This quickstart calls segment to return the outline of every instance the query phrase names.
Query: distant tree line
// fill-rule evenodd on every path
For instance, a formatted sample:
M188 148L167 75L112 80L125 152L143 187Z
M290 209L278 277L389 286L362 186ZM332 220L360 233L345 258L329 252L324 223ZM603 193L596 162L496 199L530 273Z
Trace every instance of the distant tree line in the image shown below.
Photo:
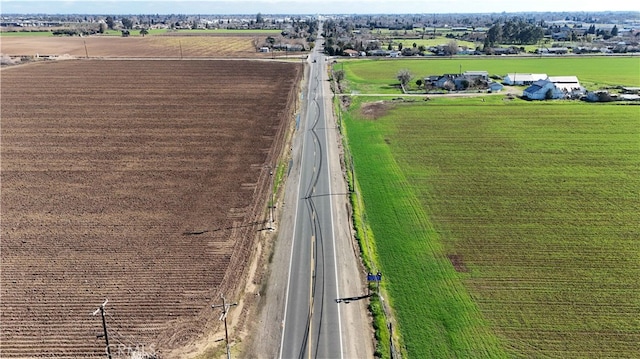
M613 28L612 28L610 32L602 29L597 29L595 25L591 25L585 33L603 37L606 41L612 37L618 36L619 31L616 24Z
M509 20L503 23L496 23L487 31L487 35L484 44L485 48L493 47L497 44L513 44L526 45L535 44L544 37L544 31L541 26L520 20Z
M91 29L57 29L52 31L53 36L84 36L96 34L99 30Z

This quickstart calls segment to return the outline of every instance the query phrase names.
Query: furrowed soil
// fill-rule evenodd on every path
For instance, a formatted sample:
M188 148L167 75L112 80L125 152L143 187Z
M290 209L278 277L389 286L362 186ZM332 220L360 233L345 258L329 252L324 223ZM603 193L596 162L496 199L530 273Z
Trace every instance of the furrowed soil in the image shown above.
M174 58L189 57L235 57L254 57L272 58L272 53L261 53L257 51L255 43L263 41L266 36L232 36L228 35L216 36L195 35L189 36L167 35L165 36L129 37L125 38L114 36L66 37L3 37L0 46L0 52L10 56L62 56L67 55L73 57L141 57L145 58L152 57Z
M210 336L219 324L218 314L209 307L224 293L229 301L235 301L233 293L247 275L248 262L264 228L270 183L269 170L281 152L297 95L297 86L303 69L299 64L247 61L120 61L70 60L9 68L2 71L1 144L1 193L0 351L3 358L49 357L62 358L105 357L105 348L100 315L91 315L108 298L106 309L110 343L114 356L136 347L168 357L177 357L174 351Z

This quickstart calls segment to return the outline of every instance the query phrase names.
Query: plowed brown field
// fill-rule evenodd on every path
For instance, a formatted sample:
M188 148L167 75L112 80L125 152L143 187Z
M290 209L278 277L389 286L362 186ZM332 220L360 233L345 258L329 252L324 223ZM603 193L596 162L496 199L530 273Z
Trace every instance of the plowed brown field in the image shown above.
M179 36L118 37L113 36L105 37L94 36L90 37L40 37L36 36L2 37L0 44L0 52L12 56L22 56L47 55L60 56L67 55L75 57L167 57L171 58L192 57L265 57L270 58L273 54L257 52L252 42L256 41L263 42L266 36L253 38L246 36Z
M1 188L0 357L5 358L42 357L69 358L105 357L104 341L95 337L102 332L100 317L90 315L108 297L107 318L113 349L142 345L161 354L195 340L211 322L217 322L219 313L210 308L221 292L228 292L244 272L258 233L263 229L270 181L268 168L280 153L296 96L302 67L298 64L247 61L121 61L69 60L3 69L1 92Z

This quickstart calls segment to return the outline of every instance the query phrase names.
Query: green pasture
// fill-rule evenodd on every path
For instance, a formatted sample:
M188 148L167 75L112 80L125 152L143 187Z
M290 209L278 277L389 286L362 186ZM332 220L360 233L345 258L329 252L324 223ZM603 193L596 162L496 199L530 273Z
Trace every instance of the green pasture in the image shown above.
M435 37L437 38L419 39L413 39L393 38L391 41L393 47L397 50L399 42L403 44L403 48L409 48L413 47L413 42L418 47L422 45L428 48L432 46L445 45L454 40L444 37ZM475 47L482 44L476 44L472 42L459 40L455 40L459 46L465 46L469 48L475 49ZM383 49L386 49L390 41L383 39L381 43Z
M551 76L577 76L583 85L589 89L597 89L602 87L622 85L627 86L640 86L640 57L627 57L609 56L589 57L567 56L563 57L504 57L480 58L472 57L400 59L373 59L344 61L334 66L338 69L344 69L350 90L363 93L399 93L396 76L399 70L408 68L414 76L414 80L431 75L437 75L447 73L457 73L461 71L488 71L490 75L504 76L508 73L545 73Z
M383 285L398 319L400 332L409 358L487 358L491 357L546 358L636 357L640 350L640 229L640 107L628 105L602 105L570 102L532 103L506 100L501 96L490 96L483 102L477 99L439 99L409 103L382 103L377 118L361 118L361 99L357 99L343 118L368 225L375 242L375 258L384 275Z
M375 237L375 260L382 269L385 289L390 293L390 298L385 298L396 311L404 346L410 357L421 358L440 357L479 358L502 358L506 356L496 337L489 329L479 312L476 305L464 287L459 275L451 266L444 252L443 242L422 207L403 170L393 158L392 148L387 144L387 134L377 126L383 122L357 120L357 110L345 115L349 136L349 145L352 152L359 187L363 196L366 222Z
M48 31L32 31L34 32L26 31L19 31L15 32L11 31L0 31L0 37L51 37L53 36L52 32Z
M380 36L399 36L404 35L408 36L421 37L423 33L423 28L416 28L412 30L396 29L392 30L388 28L377 28L368 31L373 35ZM454 32L448 27L437 27L434 32L434 27L426 27L426 32L425 36L437 35L443 35L449 33L464 33L459 31ZM468 30L471 31L471 29Z
M194 34L199 34L222 35L237 35L241 36L256 35L269 35L280 34L283 30L259 29L237 29L195 29L193 30L179 30L171 31L172 33L185 34L183 35Z

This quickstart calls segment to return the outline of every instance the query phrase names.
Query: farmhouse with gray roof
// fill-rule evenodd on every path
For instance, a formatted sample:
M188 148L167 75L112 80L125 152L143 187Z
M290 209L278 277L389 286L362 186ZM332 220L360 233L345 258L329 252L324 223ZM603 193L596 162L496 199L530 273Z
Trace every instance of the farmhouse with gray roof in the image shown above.
M540 80L535 82L530 86L523 91L523 97L530 100L560 99L565 97L565 93L561 90L556 87L554 83L548 80Z

